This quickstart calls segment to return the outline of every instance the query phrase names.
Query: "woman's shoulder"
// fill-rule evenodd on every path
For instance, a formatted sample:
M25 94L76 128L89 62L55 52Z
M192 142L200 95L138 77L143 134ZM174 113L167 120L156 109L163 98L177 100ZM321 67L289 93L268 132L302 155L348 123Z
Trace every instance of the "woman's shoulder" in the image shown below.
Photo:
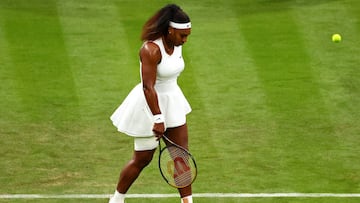
M155 59L161 58L161 51L159 45L157 44L153 41L145 41L140 49L140 54L139 52L141 59L142 57L146 57L157 58Z
M144 42L140 49L140 52L149 52L160 51L160 48L158 44L153 41L147 41L145 42Z

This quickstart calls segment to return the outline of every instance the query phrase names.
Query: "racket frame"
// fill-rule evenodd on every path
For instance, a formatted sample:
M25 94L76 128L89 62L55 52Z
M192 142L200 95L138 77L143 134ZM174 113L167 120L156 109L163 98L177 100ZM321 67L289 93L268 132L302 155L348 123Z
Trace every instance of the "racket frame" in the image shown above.
M175 147L176 147L182 150L187 154L188 154L190 159L192 159L193 164L194 162L195 171L194 178L192 178L192 180L190 184L183 186L176 186L175 184L171 184L170 182L163 173L162 169L161 168L161 155L164 150L169 147L165 141L165 146L163 149L161 146L161 137L159 140L159 154L158 165L161 175L166 182L171 186L179 189L184 188L192 184L195 180L197 176L197 167L196 162L192 154L185 148L177 144L170 140L167 136L163 135L162 138L168 142Z

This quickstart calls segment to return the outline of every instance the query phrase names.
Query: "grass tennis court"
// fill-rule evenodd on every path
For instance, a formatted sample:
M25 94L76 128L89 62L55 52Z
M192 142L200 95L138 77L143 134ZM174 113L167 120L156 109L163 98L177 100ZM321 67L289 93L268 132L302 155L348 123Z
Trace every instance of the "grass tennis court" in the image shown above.
M192 18L192 33L183 49L186 67L179 81L193 109L188 118L191 151L197 159L199 174L193 186L195 193L360 193L360 56L360 2L356 0L224 0L176 1ZM169 1L111 0L102 1L88 0L0 0L0 154L0 194L113 194L120 169L132 156L132 138L119 134L110 122L109 117L133 86L139 82L139 67L138 50L142 43L139 39L141 28L146 19ZM303 197L277 198L216 198L194 197L194 203L236 203L330 203L359 202L360 198L340 198L332 197L310 198ZM154 161L142 174L130 190L130 194L171 194L177 192L161 180L155 157ZM107 202L107 199L0 199L0 202L48 202ZM130 198L127 202L165 203L181 201L174 198ZM333 43L330 36L339 32L343 38L342 43Z

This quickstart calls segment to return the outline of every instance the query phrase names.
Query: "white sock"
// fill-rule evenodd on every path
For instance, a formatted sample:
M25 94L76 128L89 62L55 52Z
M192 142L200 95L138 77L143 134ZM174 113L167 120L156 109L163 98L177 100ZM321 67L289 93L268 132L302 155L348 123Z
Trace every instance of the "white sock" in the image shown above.
M113 196L112 198L111 196L109 203L124 203L125 195L126 194L122 194L120 193L116 190Z
M181 200L181 203L193 203L192 199L192 195L190 195L185 197L184 196Z

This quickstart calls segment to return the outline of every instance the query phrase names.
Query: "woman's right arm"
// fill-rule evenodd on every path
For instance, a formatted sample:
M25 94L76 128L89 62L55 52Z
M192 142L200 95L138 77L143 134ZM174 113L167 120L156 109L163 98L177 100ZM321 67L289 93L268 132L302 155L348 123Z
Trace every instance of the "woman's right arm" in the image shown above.
M143 87L144 94L148 105L153 115L157 115L161 114L161 111L158 102L157 94L155 88L156 77L157 67L161 60L161 53L159 47L155 44L151 42L146 42L140 50L140 58L142 66L141 67L141 71ZM161 137L165 131L165 126L163 122L159 123L154 123L153 130L157 137Z

